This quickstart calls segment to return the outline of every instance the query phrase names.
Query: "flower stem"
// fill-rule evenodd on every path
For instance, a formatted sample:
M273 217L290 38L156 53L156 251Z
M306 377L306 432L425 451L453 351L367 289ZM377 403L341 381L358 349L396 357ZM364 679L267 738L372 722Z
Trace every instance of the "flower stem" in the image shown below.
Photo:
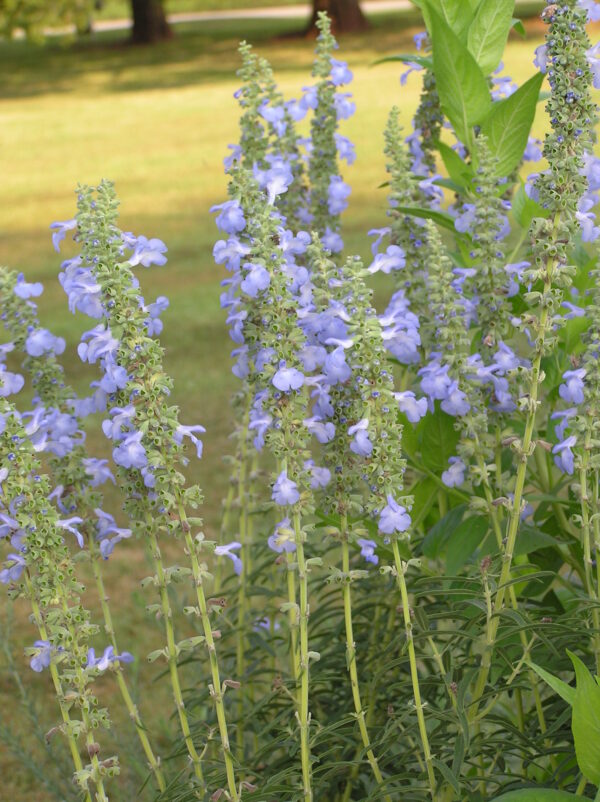
M304 553L303 535L299 513L294 511L293 519L296 547L296 556L299 580L299 619L300 641L299 659L296 665L296 679L300 686L298 710L298 718L300 730L302 775L303 783L303 796L304 802L312 802L313 798L311 783L311 773L309 732L310 724L309 701L309 670L308 625L309 612L308 597L308 579Z
M200 756L197 751L193 740L181 689L177 664L177 654L170 601L168 596L168 592L160 547L151 522L148 527L150 542L158 584L167 641L167 652L170 678L181 729L190 759L192 763L195 775L203 789L205 785Z
M593 564L591 548L590 507L590 499L587 478L590 459L591 438L589 432L586 437L581 457L580 476L580 492L584 569L585 582L586 590L592 602L592 618L594 630L593 645L597 673L600 673L600 612L597 605L598 599L593 574Z
M160 763L160 759L155 756L137 707L133 700L119 663L115 661L114 665L117 683L129 715L134 724L143 749L151 769L155 776L156 782L161 792L167 789ZM119 654L115 631L101 570L101 556L94 535L90 532L88 536L88 543L93 571L104 620L104 628L114 649L115 654Z
M377 760L371 747L365 717L365 713L362 706L356 662L356 649L353 632L352 615L349 546L347 537L348 531L347 517L344 513L341 517L342 551L343 592L344 613L346 638L347 667L349 671L355 712L363 745L374 776L379 786L383 785L383 778ZM345 792L350 792L352 782L348 781ZM391 802L390 794L385 794L384 799Z
M402 563L397 540L393 540L392 544L397 581L401 595L411 676L415 706L424 759L427 771L430 795L434 800L436 784L431 752L428 738L420 689L417 663L413 637L408 594L405 577L406 564Z

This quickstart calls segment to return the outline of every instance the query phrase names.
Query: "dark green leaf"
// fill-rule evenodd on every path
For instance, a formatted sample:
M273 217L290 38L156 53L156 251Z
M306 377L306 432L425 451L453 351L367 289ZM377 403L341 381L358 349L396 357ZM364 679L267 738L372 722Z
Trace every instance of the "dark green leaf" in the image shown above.
M467 505L462 504L453 508L431 528L422 543L422 552L428 557L434 559L439 555L448 539L458 527L467 508Z
M468 30L467 43L468 48L484 74L489 75L497 68L501 60L512 23L514 6L514 0L481 0L476 12L474 19Z
M491 802L578 802L582 802L582 797L563 791L545 788L529 788L516 791L512 791L499 797L497 797Z
M522 21L517 18L513 18L512 23L512 27L522 38L526 38L526 30Z
M535 671L559 696L571 706L574 704L576 693L576 689L567 684L567 683L551 674L541 667L530 661L526 661L527 665Z
M494 104L489 115L482 123L480 132L488 138L489 146L493 155L497 157L496 174L500 176L509 176L521 161L528 139L535 114L539 91L545 75L536 73L512 95Z
M449 176L454 182L462 187L467 187L471 183L473 176L473 171L471 166L465 163L458 153L453 149L443 142L437 141L437 148L441 156Z
M439 225L456 233L454 222L454 218L450 215L446 213L420 207L411 207L397 206L396 210L408 215L425 219L431 219Z
M446 570L449 575L455 575L469 559L483 540L489 528L489 521L484 516L472 516L464 519L447 541L446 560Z
M600 785L600 688L583 662L573 652L567 651L574 666L576 675L576 692L573 704L572 728L578 765L583 775L595 785Z
M377 60L372 64L375 66L383 63L390 62L414 63L418 64L425 69L433 69L433 59L429 56L422 56L415 54L398 54L396 55L388 56Z
M419 425L418 430L422 460L425 466L434 472L442 471L448 469L448 461L451 456L455 456L459 435L454 426L454 418L444 412L440 408L436 408L434 414L425 416Z
M469 149L472 139L472 127L482 122L489 114L491 107L491 96L486 78L472 55L445 20L431 8L429 10L435 79L442 109L454 127L458 137Z
M545 209L533 199L529 198L525 190L524 183L521 181L520 185L516 192L513 200L512 211L516 220L522 228L528 228L534 218L538 217L547 218L549 213L547 209Z
M548 548L556 548L558 545L556 541L552 536L541 531L532 526L525 525L520 528L513 553L516 556L528 554L541 549Z

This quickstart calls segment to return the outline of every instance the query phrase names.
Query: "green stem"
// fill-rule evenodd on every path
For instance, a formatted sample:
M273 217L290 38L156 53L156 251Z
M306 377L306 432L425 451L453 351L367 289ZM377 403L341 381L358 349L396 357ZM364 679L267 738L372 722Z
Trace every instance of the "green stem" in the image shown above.
M301 759L303 786L303 796L304 802L312 802L313 798L311 783L310 735L309 690L309 670L308 625L309 612L308 597L308 581L307 570L304 553L304 535L302 531L299 512L293 512L293 519L296 548L296 558L298 570L300 603L299 608L299 619L300 641L299 661L296 665L296 678L300 686L298 718L300 731L301 749Z
M166 789L166 785L160 764L160 759L155 756L138 710L132 698L119 663L113 663L120 692L130 717L134 724L144 752L161 792ZM88 543L95 580L104 620L104 628L114 649L115 654L119 654L114 626L102 575L100 564L101 556L94 535L90 533L88 537Z
M71 730L71 721L69 707L65 702L64 690L56 664L51 659L49 668L64 726L64 733L67 740L76 772L83 771L83 766L76 739ZM31 604L33 616L41 639L50 643L41 610L35 597L28 569L26 569L23 575L28 594ZM90 792L86 790L85 802L92 802Z
M246 586L247 582L248 560L250 545L248 541L248 514L247 461L247 445L250 404L250 395L248 395L248 403L245 411L240 438L239 468L237 494L237 501L239 512L239 538L241 545L242 570L238 587L238 619L237 623L238 629L236 641L236 669L237 677L240 682L244 682L245 666L245 660L247 604ZM244 707L244 697L240 692L238 702L238 725L236 733L236 741L239 756L243 759L244 753L244 731L242 726Z
M160 548L152 523L149 522L148 530L153 559L156 572L167 641L167 652L170 678L181 729L189 756L192 763L195 775L203 789L205 785L200 756L197 751L193 740L182 693L177 664L177 654L171 608Z
M212 684L209 689L215 705L225 767L230 798L234 802L239 802L239 798L230 746L223 698L224 688L221 682L214 638L204 591L202 573L197 555L196 546L192 537L183 504L179 504L179 512L181 525L185 535L185 541L192 565L192 570L204 635L208 650L211 670ZM238 725L241 730L241 722Z
M435 799L435 793L436 783L432 759L425 721L423 705L421 696L417 664L413 638L408 592L405 577L406 564L402 563L397 540L395 538L392 543L397 582L400 590L402 602L411 676L415 706L424 759L427 771L430 792L432 799Z
M580 492L584 569L586 591L592 602L592 618L594 630L593 645L596 667L596 674L600 673L600 614L593 573L593 565L591 545L590 510L587 477L590 459L591 438L589 432L585 439L579 474L580 478Z
M345 622L347 663L350 678L355 712L363 745L374 776L379 786L383 785L383 778L376 758L371 746L365 719L365 714L362 706L356 660L356 649L353 632L351 596L350 565L348 535L348 526L346 513L341 515L342 556L344 618ZM390 794L384 794L384 799L391 802ZM351 781L347 785L347 791L351 790Z
M520 450L513 501L509 518L503 561L494 604L494 614L482 661L475 685L470 713L471 721L476 717L480 702L490 673L493 653L502 610L507 590L507 584L510 580L513 554L520 521L521 504L523 497L528 457L531 452L532 441L537 409L542 355L542 349L539 345L531 370L531 382L529 390L528 409L523 439ZM545 334L548 326L549 309L545 306L540 315L539 330Z

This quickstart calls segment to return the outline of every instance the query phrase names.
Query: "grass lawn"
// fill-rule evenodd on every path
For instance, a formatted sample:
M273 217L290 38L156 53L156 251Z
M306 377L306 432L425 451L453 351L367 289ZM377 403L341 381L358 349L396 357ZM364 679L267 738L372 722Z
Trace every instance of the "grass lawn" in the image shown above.
M227 195L221 163L227 145L237 138L237 107L232 95L236 88L237 40L247 38L271 60L282 88L289 96L309 82L313 42L286 36L295 23L258 21L180 26L173 41L149 49L124 47L116 35L93 38L85 44L64 46L56 42L37 47L19 42L1 45L0 134L4 202L0 208L0 263L24 271L28 280L44 280L47 289L39 303L44 324L69 341L64 363L71 379L81 391L96 374L82 367L75 350L79 334L94 323L69 314L57 278L61 259L52 249L48 228L52 221L73 217L77 182L95 183L103 176L115 181L122 203L122 229L162 238L169 247L169 265L139 271L147 300L166 293L172 304L164 316L167 370L175 377L174 401L181 405L183 422L206 425L205 458L191 469L206 491L207 536L218 533L220 501L228 480L222 461L232 423L227 399L236 385L229 369L230 344L218 301L222 271L212 263L211 251L217 232L208 209ZM406 88L399 87L397 64L371 65L376 58L413 47L402 16L376 16L370 33L342 40L340 52L354 71L357 115L341 129L357 143L357 164L343 172L354 188L344 225L348 249L368 255L367 229L385 224L386 191L377 187L385 180L381 133L391 104L398 104L407 127L419 98L419 77L412 75ZM144 666L143 657L159 636L135 637L144 621L143 596L130 608L129 597L145 572L141 547L131 542L111 559L110 592L123 600L123 613L119 618L124 647L140 655L142 701L156 672ZM49 799L0 746L1 797L12 802L44 802ZM533 42L514 39L507 53L506 68L520 84L532 74ZM15 715L14 682L0 670L0 721ZM108 451L101 436L89 436L90 451L100 456ZM25 644L35 640L34 630L25 624L19 632ZM47 676L35 679L35 691L43 694L47 689ZM55 710L45 712L47 728L54 724ZM115 791L116 802L131 798ZM17 664L24 665L18 651Z

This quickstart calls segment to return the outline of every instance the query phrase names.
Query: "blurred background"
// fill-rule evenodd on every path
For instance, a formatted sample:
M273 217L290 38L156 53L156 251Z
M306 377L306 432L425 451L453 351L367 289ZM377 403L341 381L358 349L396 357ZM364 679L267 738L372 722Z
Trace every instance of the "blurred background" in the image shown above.
M76 252L67 240L60 255L51 248L49 223L74 217L76 184L95 184L103 177L114 180L121 202L121 229L162 239L169 247L167 266L137 269L147 303L164 294L172 304L164 316L165 367L175 380L174 402L181 406L183 423L205 425L203 461L190 464L190 476L204 488L207 538L218 538L221 501L227 489L228 471L223 461L233 420L228 401L237 384L229 369L231 347L218 301L223 270L212 261L212 246L219 235L208 209L227 198L222 163L229 143L237 142L237 45L244 38L270 60L281 88L289 99L309 83L314 43L312 20L316 9L330 10L340 42L339 58L347 60L354 74L355 117L342 123L340 131L356 143L357 161L341 171L353 189L343 231L347 252L369 257L368 229L385 225L386 198L383 141L384 122L391 106L398 103L407 134L420 94L420 75L415 72L400 86L401 63L373 64L383 56L415 51L412 36L421 29L419 12L406 0L319 0L312 7L289 0L139 0L65 0L56 3L39 0L0 0L0 159L4 202L0 206L0 263L25 274L28 281L43 280L46 289L39 301L41 324L68 341L63 361L70 381L82 395L97 376L92 367L82 365L75 350L80 336L94 321L70 314L57 278L61 262ZM31 674L21 648L36 639L24 608L12 609L0 602L0 799L12 802L33 802L74 798L68 784L59 779L62 748L59 737L47 744L43 734L55 724L56 710L47 696L49 677ZM106 573L114 606L119 605L120 642L140 658L130 670L144 713L161 707L153 682L160 671L144 664L145 653L161 645L159 627L153 627L143 607L152 600L138 586L147 572L142 545L131 542L113 554ZM516 14L525 20L526 39L513 32L505 59L505 70L519 85L534 73L533 52L544 33L538 14L544 2L517 2ZM134 773L118 782L117 802L138 798L139 777ZM110 454L101 433L91 431L87 440L91 454L98 457ZM157 723L159 742L172 708L163 682L159 684L165 697L164 713ZM119 726L119 712L110 710L117 722L115 749L127 751L127 731ZM104 506L118 516L120 503L115 490ZM101 679L110 708L112 678ZM533 133L542 137L545 123L540 112ZM33 693L25 692L21 682L25 674ZM9 649L6 636L11 626L14 649ZM96 605L92 593L85 603L93 610Z

